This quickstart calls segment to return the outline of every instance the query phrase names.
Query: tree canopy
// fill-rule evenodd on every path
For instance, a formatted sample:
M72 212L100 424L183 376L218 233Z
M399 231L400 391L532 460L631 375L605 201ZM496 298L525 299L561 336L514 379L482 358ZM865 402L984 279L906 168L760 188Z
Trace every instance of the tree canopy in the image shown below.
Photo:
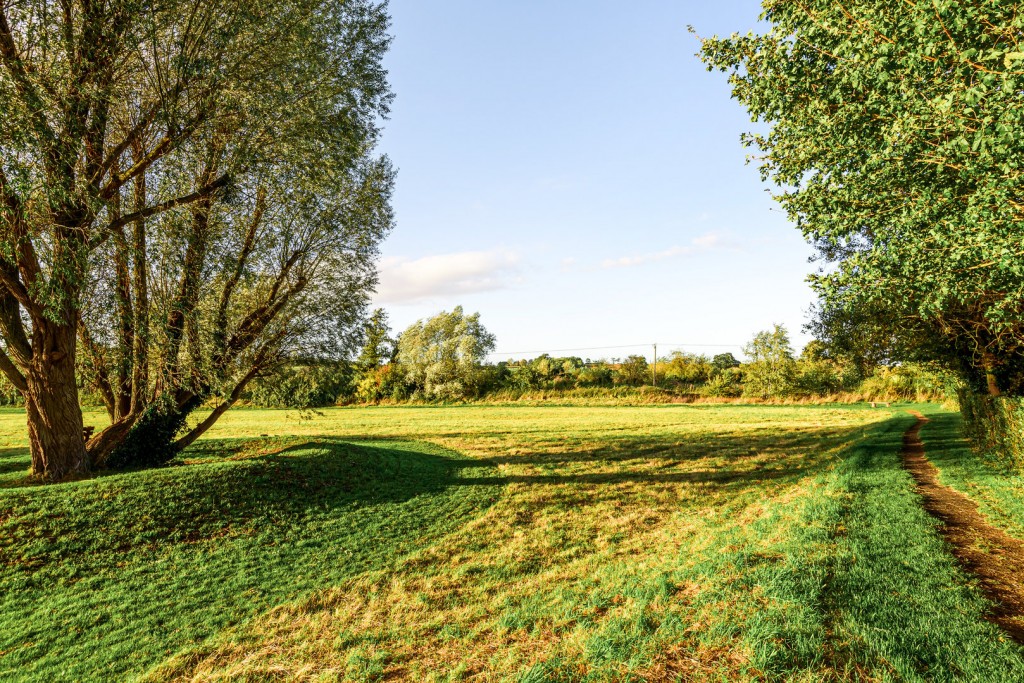
M495 336L487 331L480 322L480 313L465 314L460 305L449 311L443 311L428 319L418 321L407 328L399 337L397 359L405 371L408 381L425 397L433 399L458 399L471 396L476 392L482 362L495 347Z
M746 382L745 390L748 394L762 398L786 396L791 390L796 372L796 366L793 349L786 330L783 326L775 325L772 330L759 332L742 350L749 360L743 369Z
M969 382L992 391L1024 391L1024 248L1024 198L1022 194L1024 106L1024 8L1017 2L958 3L950 0L900 3L765 0L763 18L770 26L764 34L704 39L700 54L710 68L729 72L734 96L761 125L744 139L756 151L763 175L778 184L777 198L816 250L823 267L813 278L829 322L863 319L881 311L901 340L894 345L897 355L927 357L958 368Z
M392 95L380 61L390 42L386 6L366 0L215 1L199 3L125 1L64 3L60 13L48 2L29 0L0 7L0 371L26 395L35 472L52 480L102 464L158 399L174 421L203 401L220 398L211 421L232 404L249 381L295 353L339 353L356 341L354 332L374 280L376 245L391 226L391 167L372 152ZM84 447L76 386L80 376L95 385L113 423ZM213 423L205 420L185 441Z

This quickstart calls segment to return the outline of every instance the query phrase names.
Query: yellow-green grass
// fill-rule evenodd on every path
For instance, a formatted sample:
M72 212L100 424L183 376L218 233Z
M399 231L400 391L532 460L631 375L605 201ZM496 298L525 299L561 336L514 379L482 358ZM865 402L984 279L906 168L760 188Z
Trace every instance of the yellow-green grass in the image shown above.
M232 411L173 467L50 487L24 486L23 414L0 413L0 589L0 678L59 679L624 681L629 680L1023 680L1022 652L982 618L987 605L949 556L898 461L900 434L914 420L901 412L832 407L702 406L640 407L400 407L327 410L307 420L287 411Z

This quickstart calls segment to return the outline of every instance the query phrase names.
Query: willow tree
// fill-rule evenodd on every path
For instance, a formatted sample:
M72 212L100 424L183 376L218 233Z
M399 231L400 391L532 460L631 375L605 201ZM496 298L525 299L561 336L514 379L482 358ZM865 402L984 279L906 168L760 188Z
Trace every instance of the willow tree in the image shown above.
M936 359L961 371L979 390L1024 392L1024 135L1024 4L991 0L963 3L946 0L895 3L767 0L764 5L765 34L703 40L702 57L710 67L729 72L734 95L763 126L745 139L757 152L764 176L779 184L778 199L818 252L824 267L812 280L823 298L824 323L883 320L889 329L871 333L880 339L896 331L896 353Z
M388 203L392 175L386 160L373 157L379 118L386 113L390 95L380 60L388 45L386 8L363 0L212 1L208 2L110 0L106 2L28 0L0 5L0 335L3 341L0 368L25 396L34 473L56 480L103 463L156 403L182 417L203 400L222 397L215 416L232 403L248 381L300 347L327 344L363 306L377 242L392 223ZM85 445L77 386L82 373L101 391L114 424Z

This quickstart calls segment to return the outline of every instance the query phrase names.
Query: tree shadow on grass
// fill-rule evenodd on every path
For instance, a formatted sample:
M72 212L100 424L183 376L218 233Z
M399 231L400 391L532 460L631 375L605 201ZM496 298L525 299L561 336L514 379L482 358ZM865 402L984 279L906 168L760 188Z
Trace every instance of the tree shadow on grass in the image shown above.
M0 577L0 632L0 671L38 672L24 678L49 681L56 670L69 680L129 680L179 648L204 639L263 610L368 571L377 570L455 530L487 509L496 499L496 486L453 487L464 466L487 467L434 446L407 442L356 444L325 438L290 445L271 455L115 474L73 483L9 491L0 496L0 539Z
M31 465L31 458L27 448L12 447L14 448L0 448L0 476L17 472L20 473L27 473Z
M289 446L275 454L243 459L113 474L78 483L10 490L0 500L0 536L19 536L18 547L0 546L0 565L35 573L58 567L69 557L79 557L81 568L120 562L128 552L165 550L171 545L243 537L266 537L269 543L284 528L334 514L340 508L354 509L404 502L423 495L438 494L455 482L459 472L468 465L482 465L429 445L358 445L331 439L321 439Z

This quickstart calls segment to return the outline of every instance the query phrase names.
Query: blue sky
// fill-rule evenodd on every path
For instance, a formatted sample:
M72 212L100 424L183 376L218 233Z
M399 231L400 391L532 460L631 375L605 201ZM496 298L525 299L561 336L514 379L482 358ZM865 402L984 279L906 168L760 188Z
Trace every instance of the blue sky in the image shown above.
M723 74L708 73L694 55L699 45L685 28L690 23L703 35L744 32L755 27L760 6L754 1L714 2L636 0L630 3L598 1L391 0L394 43L386 62L397 97L381 145L399 169L395 199L397 227L382 248L381 281L374 305L385 307L397 332L416 320L461 304L468 311L480 311L483 324L498 337L496 359L571 348L584 357L614 357L647 350L658 341L660 354L682 344L695 352L735 351L759 330L785 323L798 349L807 337L800 331L813 296L805 281L811 251L768 194L738 137L753 125L730 94Z

